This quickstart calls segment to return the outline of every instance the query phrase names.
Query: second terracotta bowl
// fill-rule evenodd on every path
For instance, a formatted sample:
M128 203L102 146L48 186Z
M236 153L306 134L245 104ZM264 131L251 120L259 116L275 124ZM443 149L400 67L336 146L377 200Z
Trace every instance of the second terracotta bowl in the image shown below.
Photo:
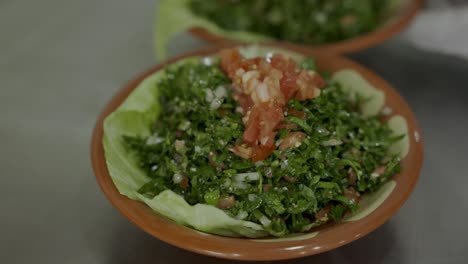
M359 51L380 44L406 28L421 8L423 4L424 0L394 0L401 2L400 6L388 17L382 25L373 31L350 39L332 43L316 45L307 45L295 43L287 43L291 46L295 46L296 49L301 49L305 51L325 52L342 54ZM227 38L223 36L217 35L203 28L196 27L189 30L194 36L213 44L238 43L241 43L235 40Z
M92 135L91 156L94 172L101 189L114 206L128 219L134 224L153 236L170 244L195 252L216 257L245 260L275 260L295 258L316 254L342 246L364 236L384 223L400 208L410 195L418 179L423 159L423 147L418 124L410 108L403 98L385 81L371 71L362 66L343 57L313 53L319 68L325 71L334 72L343 69L352 69L358 72L370 83L385 94L385 105L388 109L392 109L392 115L399 115L406 119L409 144L409 151L406 157L401 161L402 171L392 178L393 186L386 195L386 199L374 210L360 219L353 221L347 221L322 227L310 233L281 239L253 239L225 237L203 233L181 225L156 213L143 203L129 199L118 192L107 169L102 142L103 134L103 120L120 105L127 97L146 77L160 70L166 65L185 57L196 55L200 56L213 55L219 51L222 47L216 47L187 54L158 65L144 73L128 84L113 97L99 117Z

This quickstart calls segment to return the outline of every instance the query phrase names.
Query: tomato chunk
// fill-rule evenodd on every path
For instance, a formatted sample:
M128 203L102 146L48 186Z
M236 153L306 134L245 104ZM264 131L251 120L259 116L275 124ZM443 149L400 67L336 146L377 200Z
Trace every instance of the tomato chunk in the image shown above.
M274 151L275 147L274 145L269 147L267 146L257 145L257 146L253 148L253 150L252 161L255 162L260 161L265 159Z
M310 100L320 95L320 89L325 85L324 81L316 72L300 69L293 59L277 54L273 55L269 60L259 57L245 59L237 49L227 49L220 53L222 69L232 81L234 90L233 95L235 100L239 103L240 111L244 116L245 130L242 137L243 143L234 147L232 151L237 155L245 159L251 159L255 161L262 160L269 156L276 147L275 140L277 130L281 128L292 128L297 126L293 124L283 123L285 109L288 101L293 98L300 100ZM292 132L284 139L280 145L281 150L295 146L307 136L302 132ZM305 118L305 112L290 109L289 113L300 118Z

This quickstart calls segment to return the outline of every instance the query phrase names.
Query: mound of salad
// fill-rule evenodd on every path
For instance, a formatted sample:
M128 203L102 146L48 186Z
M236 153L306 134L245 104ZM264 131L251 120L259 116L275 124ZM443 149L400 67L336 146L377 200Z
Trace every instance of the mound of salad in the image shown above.
M345 40L374 30L380 23L389 4L387 0L314 0L310 1L296 0L259 0L255 1L245 0L230 1L208 0L191 0L190 5L191 10L197 15L205 18L213 22L222 28L228 30L253 32L269 36L275 39L305 44L320 44Z
M391 145L402 138L379 120L379 115L366 115L362 113L362 103L370 99L343 89L342 85L317 69L313 59L306 58L299 61L280 53L270 53L266 56L245 58L236 48L220 51L217 57L191 58L169 65L143 82L119 109L106 119L104 125L104 144L109 171L120 192L133 199L141 200L158 212L180 223L206 232L230 236L258 237L271 235L277 236L306 231L326 223L340 221L347 214L351 214L358 209L361 196L377 190L400 170L399 156L388 151Z

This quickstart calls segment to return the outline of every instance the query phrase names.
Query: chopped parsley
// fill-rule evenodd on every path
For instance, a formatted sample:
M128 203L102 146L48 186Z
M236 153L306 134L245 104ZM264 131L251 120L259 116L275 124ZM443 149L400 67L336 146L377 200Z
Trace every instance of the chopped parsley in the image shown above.
M290 233L304 231L329 221L340 221L347 211L353 211L358 207L356 199L363 193L375 191L400 169L399 158L388 154L389 145L400 138L392 136L391 130L376 117L364 118L357 104L348 100L349 96L338 84L328 81L320 96L312 100L300 101L293 99L288 102L288 109L305 112L304 120L288 114L285 120L296 125L278 131L276 138L278 143L291 132L303 132L307 135L298 146L283 150L277 149L266 159L255 164L233 154L229 149L241 141L244 128L241 114L236 112L237 102L232 98L229 78L223 73L217 64L209 65L190 61L179 65L170 65L165 68L165 76L158 84L160 92L161 112L152 129L153 133L149 138L129 137L124 138L130 154L137 156L141 167L151 179L139 189L139 193L152 198L168 188L180 195L190 204L202 203L217 206L234 218L250 221L263 225L272 234L279 236ZM305 60L302 67L316 67L312 60Z

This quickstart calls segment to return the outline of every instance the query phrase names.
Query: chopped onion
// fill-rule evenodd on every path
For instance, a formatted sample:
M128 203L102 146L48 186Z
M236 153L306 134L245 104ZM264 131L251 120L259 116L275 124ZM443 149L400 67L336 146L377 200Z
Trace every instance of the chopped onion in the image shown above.
M269 63L271 63L271 60L274 54L272 52L268 52L265 56L266 61Z
M246 189L248 188L248 184L247 184L243 182L233 182L233 187L236 189Z
M267 217L263 215L264 216L260 217L259 221L261 222L263 226L269 226L271 224L271 220L267 218Z
M234 181L238 182L253 181L259 180L260 176L258 172L251 172L249 173L241 173L234 176Z
M165 140L162 138L157 136L157 135L153 135L149 137L148 137L146 141L146 145L156 145L161 143Z
M183 177L181 174L177 173L173 175L172 179L175 184L178 184L182 181Z
M267 141L268 143L269 138L270 137L266 136L262 138L261 139L260 141L261 145L266 145Z
M212 110L216 110L217 109L221 106L222 102L222 99L215 97L217 98L214 98L211 102L210 107Z
M248 213L244 211L240 211L235 217L236 219L241 220L245 219L248 215Z
M223 98L227 96L227 91L225 87L221 85L219 86L218 86L214 92L215 97L219 98Z
M258 78L259 76L259 72L257 71L250 71L246 72L246 73L242 75L242 81L243 83L247 83L250 79L254 78Z
M315 130L320 134L329 134L329 131L327 129L320 127Z
M235 73L236 75L240 77L241 76L245 73L245 70L241 68L239 68Z
M211 66L213 63L213 59L210 57L204 57L202 60L202 62L204 65Z
M268 92L268 88L266 84L264 83L262 83L256 87L256 91L258 98L260 102L266 102L270 100L270 96Z
M245 115L247 116L242 117L242 122L245 124L247 124L249 120L249 115Z
M387 116L391 115L393 111L392 108L391 108L387 106L386 106L382 109L381 114Z
M328 139L330 140L323 141L322 144L324 146L335 146L343 144L343 142L341 140L337 139Z
M280 139L275 142L275 146L277 147L281 144L283 140L281 139Z
M205 93L205 100L208 102L212 102L214 98L214 95L212 91L213 90L207 89L205 91L206 95Z
M256 200L257 196L256 194L248 194L248 200L252 202Z
M231 180L230 179L226 179L223 184L224 189L225 188L229 188L231 185Z

